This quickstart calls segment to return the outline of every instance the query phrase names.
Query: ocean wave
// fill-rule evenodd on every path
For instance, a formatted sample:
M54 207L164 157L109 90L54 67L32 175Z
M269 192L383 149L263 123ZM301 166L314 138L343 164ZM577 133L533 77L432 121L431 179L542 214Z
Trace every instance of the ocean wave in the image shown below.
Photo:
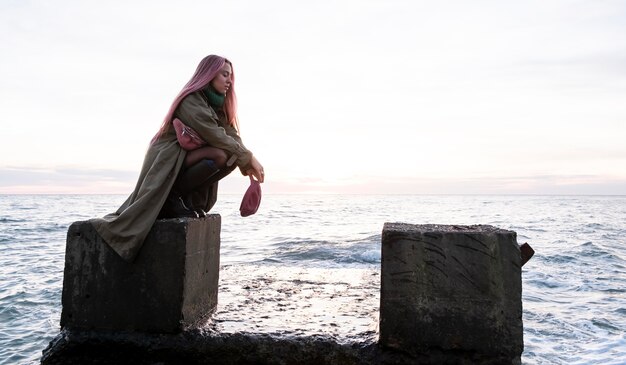
M355 305L362 309L364 324L376 311L380 286L380 232L384 221L399 221L418 224L426 223L494 224L517 232L519 242L528 241L538 252L523 270L524 364L626 364L626 345L622 329L626 327L626 198L564 197L362 196L266 196L258 214L243 221L237 212L241 197L222 195L213 211L222 214L220 291L221 303L232 307L219 306L217 320L226 318L234 329L247 330L257 325L264 329L280 331L283 327L273 320L282 318L295 319L293 333L307 325L331 327L326 308L319 307L319 292L327 293L327 302L346 312L346 324L333 329L351 333ZM10 327L0 333L0 363L24 363L16 360L20 356L36 361L45 345L58 332L67 223L114 211L127 196L72 196L3 196L0 200L0 272L1 282L0 321ZM343 282L359 281L348 288ZM26 205L35 209L11 209ZM261 316L243 312L248 308ZM241 323L231 324L241 318Z
M622 329L614 325L608 320L604 318L595 318L590 322L594 325L599 328L611 331L615 331L616 332L621 330Z
M26 219L14 218L12 218L0 217L0 223L22 223L27 221Z
M344 264L375 264L380 263L381 258L379 236L374 235L360 239L347 240L340 242L307 239L301 240L291 240L274 243L272 252L264 260L268 261L283 262L314 262L323 263L327 267L329 263Z
M580 246L582 250L581 251L581 255L588 258L600 258L604 259L607 264L609 264L614 261L623 261L623 259L612 252L612 251L588 241L584 243Z
M578 258L574 256L562 254L555 254L553 255L542 255L543 259L549 263L556 263L560 264L564 263L568 264L574 262L578 260Z

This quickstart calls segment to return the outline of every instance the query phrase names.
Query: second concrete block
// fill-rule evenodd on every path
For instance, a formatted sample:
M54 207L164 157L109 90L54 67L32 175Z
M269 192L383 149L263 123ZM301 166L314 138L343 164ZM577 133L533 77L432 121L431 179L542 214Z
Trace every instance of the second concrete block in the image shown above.
M523 349L520 253L516 240L516 233L490 226L415 225L399 223L385 223L382 236L381 300L380 313L380 345L417 355L432 350L457 351L481 358L500 359L512 363L518 362Z

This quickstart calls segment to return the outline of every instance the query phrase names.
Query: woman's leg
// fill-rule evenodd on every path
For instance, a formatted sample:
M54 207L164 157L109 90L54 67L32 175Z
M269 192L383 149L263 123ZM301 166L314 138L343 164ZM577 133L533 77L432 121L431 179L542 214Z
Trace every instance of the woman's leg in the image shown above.
M188 152L184 162L184 165L169 195L166 204L167 209L160 215L163 217L189 217L206 216L205 207L210 205L205 202L198 208L192 198L196 195L202 195L202 192L198 191L211 185L228 174L234 168L226 168L227 155L225 151L214 147L203 147Z
M228 157L225 151L221 149L215 147L205 146L188 152L184 164L185 167L190 167L194 165L202 160L212 160L217 168L223 168L225 165Z
M185 196L192 193L201 186L212 183L219 180L233 170L226 167L227 155L225 151L218 148L207 146L188 152L184 164L183 170L181 171L173 188L179 194Z
M230 174L236 167L234 164L229 167L222 168L221 170L206 181L193 192L190 197L190 204L200 217L204 217L210 210L216 202L217 198L218 181Z

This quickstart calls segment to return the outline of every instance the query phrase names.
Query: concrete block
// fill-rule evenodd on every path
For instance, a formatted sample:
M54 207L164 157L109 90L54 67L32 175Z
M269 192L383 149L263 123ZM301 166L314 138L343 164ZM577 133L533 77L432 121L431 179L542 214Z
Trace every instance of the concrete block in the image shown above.
M61 327L71 329L93 329L173 333L205 321L215 309L217 302L221 217L215 213L202 219L177 218L156 221L146 239L136 260L132 263L125 262L103 241L88 221L75 222L68 228L62 299Z
M382 235L380 326L379 345L414 354L424 353L432 349L458 351L484 358L498 358L505 362L518 363L523 349L521 258L515 232L486 225L464 226L438 225L415 225L399 223L385 223Z

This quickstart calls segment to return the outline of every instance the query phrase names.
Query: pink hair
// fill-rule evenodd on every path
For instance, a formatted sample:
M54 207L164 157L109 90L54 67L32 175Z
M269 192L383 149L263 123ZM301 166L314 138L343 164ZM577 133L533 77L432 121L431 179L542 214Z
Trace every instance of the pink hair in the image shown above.
M191 78L176 97L164 119L164 120L158 132L153 138L151 143L155 143L158 139L167 129L172 122L174 113L182 100L191 93L201 90L208 86L224 65L226 62L232 67L232 63L227 59L223 57L215 55L209 55L201 60L195 72ZM237 107L235 90L234 89L234 71L233 69L231 75L232 79L232 83L226 95L223 107L229 123L239 131L239 127L236 112Z

